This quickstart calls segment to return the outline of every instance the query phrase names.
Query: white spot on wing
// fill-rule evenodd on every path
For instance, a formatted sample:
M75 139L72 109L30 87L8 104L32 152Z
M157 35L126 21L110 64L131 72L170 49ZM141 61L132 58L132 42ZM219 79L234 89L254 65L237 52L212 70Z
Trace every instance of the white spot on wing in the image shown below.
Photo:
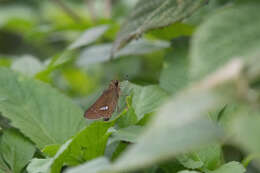
M105 110L103 111L108 110L109 107L107 106L103 106L105 107L101 107L100 110Z

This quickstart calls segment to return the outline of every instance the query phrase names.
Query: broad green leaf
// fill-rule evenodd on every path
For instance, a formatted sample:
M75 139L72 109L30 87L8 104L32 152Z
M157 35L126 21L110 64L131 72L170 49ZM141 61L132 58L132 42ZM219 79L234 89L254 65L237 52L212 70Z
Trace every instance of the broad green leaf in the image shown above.
M123 115L117 120L116 124L119 128L123 128L127 127L131 125L135 125L138 121L138 118L136 114L135 115L135 111L132 106L132 100L131 102L132 98L131 97L127 97L126 100L131 103L127 103L127 112Z
M209 92L203 91L204 92L195 94L181 95L165 106L154 120L147 128L143 135L141 135L137 143L131 147L118 158L114 163L103 168L101 168L100 172L121 172L134 170L150 166L155 163L171 158L185 151L185 152L200 148L209 144L209 140L211 144L220 137L219 129L210 121L204 116L209 109L215 108L218 101L215 95ZM182 109L187 105L189 105L189 109ZM197 101L199 98L200 102Z
M124 115L119 118L119 122L116 123L120 123L121 119L128 119L132 121L130 122L123 122L126 124L121 124L122 126L133 125L137 123L145 116L143 115L156 111L159 106L162 105L167 98L168 94L162 89L158 86L156 85L140 86L126 81L120 83L122 93L130 96L132 97L127 97L126 102L128 102L127 104L127 108L128 110L127 115ZM124 103L125 103L125 100L119 102ZM124 107L123 103L120 107L123 105ZM121 120L124 121L126 120Z
M35 150L35 148L33 144L21 134L17 131L13 129L8 129L10 130L5 130L0 142L0 152L3 158L8 165L13 173L20 173L25 166L32 158L34 154Z
M214 170L220 166L222 162L222 151L220 145L214 144L216 145L211 145L207 147L203 148L198 151L193 152L186 154L181 155L177 157L178 160L184 167L192 169L197 169L199 168L205 170Z
M122 27L114 44L113 54L114 54L131 40L138 37L145 32L154 29L164 27L184 19L189 16L206 2L205 0L199 0L195 1L191 0L185 0L181 1L177 0L139 0L129 17Z
M12 169L11 171L10 169L4 160L1 154L0 155L0 173L12 173Z
M202 149L197 152L198 157L203 161L203 165L202 169L213 170L214 170L220 166L222 164L223 160L222 149L220 144L214 144Z
M186 168L193 169L201 168L203 165L203 161L201 161L199 157L195 154L197 153L188 153L190 154L185 154L178 156L177 157L178 161Z
M119 171L127 171L134 170L150 166L157 162L161 162L184 152L195 150L204 146L209 145L209 140L211 144L220 137L220 131L213 123L203 116L211 109L215 108L219 102L219 98L211 92L203 91L204 92L192 93L186 93L177 97L162 108L152 122L148 126L135 145L130 148L119 157L112 166L112 170Z
M24 135L28 137L40 148L44 148L44 146L54 144L62 144L69 138L77 133L81 129L84 127L85 123L83 116L83 111L69 99L52 88L48 85L32 79L19 75L16 73L4 68L0 68L0 97L5 98L4 100L0 100L0 110L3 116L4 116L11 120L11 124L15 127L21 130Z
M91 124L77 134L60 147L55 156L48 161L43 167L45 169L52 173L56 173L60 172L61 168L66 165L74 166L84 162L87 161L91 160L95 158L103 155L105 150L106 144L110 133L107 133L108 128L110 128L114 123L114 121L106 122L102 121L98 121ZM37 163L33 162L30 164L34 165ZM35 162L39 162L38 160Z
M170 46L169 42L156 40L156 41L151 40L141 39L142 40L134 41L119 51L114 55L115 59L123 56L136 55L141 55L161 50L169 47ZM76 62L77 65L81 67L92 64L107 61L110 59L110 55L112 48L112 44L108 43L105 44L92 46L91 46L82 51L79 57Z
M110 43L105 43L107 44L96 45L88 47L82 51L76 61L76 65L80 67L85 67L88 65L89 65L102 62L108 61L110 57L110 53L112 46Z
M69 46L69 49L74 49L84 46L88 45L94 42L106 32L108 28L109 27L105 25L101 25L99 26L98 26L91 28L87 30L74 42Z
M71 168L65 171L65 173L87 173L85 172L94 173L98 173L103 170L107 168L110 164L108 159L104 157L100 157L100 158L95 159L86 163L81 165L74 168Z
M130 96L124 97L122 99L122 95L119 99L119 104L117 104L121 107L126 107L126 109L127 111L118 118L116 122L116 126L120 128L124 128L129 126L134 125L138 123L138 117L136 116L134 108L132 106L132 96L128 87L127 89L126 87L128 84L128 82L122 82L123 88L121 85L121 92L125 94Z
M27 76L32 77L36 74L42 70L43 70L44 66L39 60L32 56L27 55L16 59L17 60L14 60L11 66L11 69L15 71L20 72Z
M28 173L50 173L50 172L49 168L51 164L53 159L52 158L46 159L39 159L35 158L33 159L32 159L30 163L27 167L26 170L27 168Z
M175 94L180 90L187 86L188 82L188 53L188 43L189 39L185 37L180 37L180 38L173 40L173 45L171 45L175 48L167 54L164 62L160 77L160 87L173 94Z
M7 118L2 116L0 112L0 128L7 129L11 127L10 122ZM5 100L4 98L3 100Z
M49 145L43 148L42 152L48 156L49 157L54 157L57 152L61 146L62 145L56 144L52 144L54 145Z
M177 173L199 173L201 172L193 171L183 170L185 171L180 171Z
M193 15L187 18L183 21L183 23L188 24L193 26L197 26L201 24L208 16L221 8L225 8L225 6L231 5L234 1L238 1L236 0L209 0L211 1L207 1L206 5L205 5L193 13Z
M211 73L222 66L233 58L243 58L245 59L258 52L259 52L260 40L260 31L259 33L260 26L259 3L250 3L242 5L228 7L218 11L213 15L208 18L197 30L194 35L191 45L191 75L194 80L201 79L209 73Z
M115 54L115 57L117 57L129 55L141 55L155 52L156 51L163 50L161 49L169 48L170 46L169 42L160 40L155 40L139 39L141 40L137 40L130 43L125 47L123 48Z
M259 115L260 115L259 111L257 111L251 108L246 108L243 110L238 111L240 112L236 112L236 117L235 117L230 125L229 130L235 137L235 139L238 145L243 148L250 152L257 153L259 153L260 151L259 147L260 143L260 134L258 133L260 129L260 119Z
M227 163L223 165L219 168L213 171L208 172L210 173L245 173L246 171L246 169L238 162L233 161L228 163Z
M117 141L124 141L134 143L137 141L137 137L140 135L143 130L144 129L140 126L131 126L124 128L116 130L116 131L112 133L110 141L111 143Z
M138 120L141 120L144 116L145 114L153 112L161 105L162 105L167 97L167 93L162 89L156 85L150 85L152 86L148 86L142 87L138 86L134 87L133 91L132 106L138 118Z
M171 39L176 38L182 36L191 36L194 30L194 27L188 24L177 22L169 26L163 28L159 28L154 30L152 30L146 34L149 36L155 37L161 40L173 40Z

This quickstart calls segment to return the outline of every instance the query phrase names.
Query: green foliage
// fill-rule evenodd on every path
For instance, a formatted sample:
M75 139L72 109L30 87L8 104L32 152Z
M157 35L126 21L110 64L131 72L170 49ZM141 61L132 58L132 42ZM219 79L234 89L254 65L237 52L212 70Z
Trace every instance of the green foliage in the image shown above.
M151 173L234 173L259 172L260 121L259 116L260 46L259 2L255 0L196 0L136 0L126 1L94 0L42 1L34 2L30 0L18 1L0 1L0 173L81 173L85 172L102 173L126 173L130 172ZM113 78L119 80L120 91L117 106L109 121L84 119L84 113L99 97ZM240 155L239 160L231 156Z
M135 8L126 23L120 31L116 41L115 41L113 53L117 51L131 40L139 36L145 32L152 29L163 27L183 19L193 13L196 9L205 4L205 0L194 1L190 0L181 1L175 0L144 0L138 2Z
M60 172L63 165L72 165L70 166L76 165L100 156L104 153L106 142L109 136L106 132L109 127L113 125L113 122L105 123L107 122L95 122L88 126L77 134L71 139L61 146L55 155L50 159L44 163L44 171L53 173ZM28 169L29 173L35 171L33 167L43 161L38 159L34 159L31 163Z
M141 126L128 126L130 127L120 129L112 133L111 139L111 143L115 141L124 141L134 143L136 142L137 138L142 131L143 130Z
M183 164L186 168L194 169L207 170L214 170L220 166L222 162L222 154L220 145L214 144L216 145L212 145L203 148L198 151L182 155L178 156L177 158L179 162Z
M228 163L223 165L219 168L213 171L210 172L212 173L244 173L245 171L245 169L240 163L236 162L230 162Z
M259 4L255 3L242 4L244 5L233 6L220 10L211 16L199 27L194 35L192 42L191 55L191 75L194 80L204 78L207 74L211 73L222 66L233 58L241 58L246 59L259 51L258 46L259 48L259 34L258 29L260 25L257 19L259 17L258 12L258 8ZM255 19L257 20L250 20Z
M189 75L188 77L189 72L188 63L188 43L189 39L186 37L181 37L178 39L174 39L172 45L174 47L171 51L167 53L163 66L160 77L160 86L164 89L170 93L174 94L176 93L187 86L189 81Z
M102 157L100 158L98 158L94 160L84 164L79 167L74 168L70 169L67 171L65 172L70 173L79 173L88 172L97 173L101 170L102 170L108 166L109 165L109 161L106 158Z
M0 86L1 84L0 93L1 97L0 106L1 111L4 116L11 120L14 127L18 128L37 145L41 149L47 145L54 144L61 144L77 132L84 127L84 120L82 116L82 110L66 97L50 87L46 84L17 74L5 68L0 68Z
M1 138L0 145L1 160L0 165L0 169L4 172L8 172L19 173L23 170L25 166L32 158L34 154L35 150L35 148L33 144L19 132L13 129L7 129L9 130L5 130Z

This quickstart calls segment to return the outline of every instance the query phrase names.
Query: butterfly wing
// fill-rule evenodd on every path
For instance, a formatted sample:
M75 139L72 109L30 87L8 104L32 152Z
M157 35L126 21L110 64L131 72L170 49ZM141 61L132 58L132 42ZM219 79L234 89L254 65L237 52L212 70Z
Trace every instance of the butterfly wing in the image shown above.
M105 90L95 103L88 109L86 111L84 116L89 119L98 119L102 117L106 118L110 118L115 109L117 105L118 97L118 92L116 88L113 88Z

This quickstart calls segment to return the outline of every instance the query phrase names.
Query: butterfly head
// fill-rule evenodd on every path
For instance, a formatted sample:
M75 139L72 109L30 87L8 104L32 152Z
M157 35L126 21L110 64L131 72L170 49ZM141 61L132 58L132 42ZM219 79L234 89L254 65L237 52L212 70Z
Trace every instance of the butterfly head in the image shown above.
M112 80L110 83L109 88L119 88L119 81L117 80Z

